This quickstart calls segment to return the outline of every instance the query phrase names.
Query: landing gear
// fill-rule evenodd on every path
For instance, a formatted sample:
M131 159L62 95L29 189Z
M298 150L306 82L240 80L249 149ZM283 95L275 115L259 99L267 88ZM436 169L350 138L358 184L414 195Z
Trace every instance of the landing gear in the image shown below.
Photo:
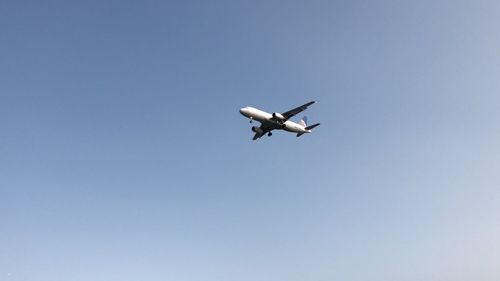
M271 132L267 132L269 133L267 134L269 137L273 135L272 134Z
M251 116L249 123L252 123L253 122L253 118Z

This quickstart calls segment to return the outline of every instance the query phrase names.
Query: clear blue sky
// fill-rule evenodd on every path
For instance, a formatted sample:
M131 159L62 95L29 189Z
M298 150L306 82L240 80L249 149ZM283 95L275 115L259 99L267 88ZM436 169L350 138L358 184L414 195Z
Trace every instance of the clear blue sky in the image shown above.
M443 281L500 280L500 1L16 1L2 0L0 10L0 279L10 281L60 281L159 280L192 281L372 280ZM249 122L238 113L239 107L254 106L269 111L284 111L310 100L318 101L307 112L310 121L323 123L311 134L300 138L280 132L252 143Z

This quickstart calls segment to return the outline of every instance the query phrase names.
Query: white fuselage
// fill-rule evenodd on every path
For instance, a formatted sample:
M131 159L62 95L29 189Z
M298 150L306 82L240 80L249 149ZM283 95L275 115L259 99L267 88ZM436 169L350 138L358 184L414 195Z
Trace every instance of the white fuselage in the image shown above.
M274 129L283 130L296 133L310 133L312 130L306 130L304 126L295 122L288 120L282 123L280 123L274 118L272 114L263 111L252 107L244 107L239 110L240 113L246 117L252 120L256 120L260 122L267 127Z

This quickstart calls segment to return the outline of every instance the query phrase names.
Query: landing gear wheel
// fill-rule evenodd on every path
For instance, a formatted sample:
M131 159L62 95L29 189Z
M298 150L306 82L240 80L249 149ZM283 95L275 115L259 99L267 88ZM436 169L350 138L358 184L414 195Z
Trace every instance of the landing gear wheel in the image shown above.
M270 131L267 135L270 137L271 135L272 137L272 133Z

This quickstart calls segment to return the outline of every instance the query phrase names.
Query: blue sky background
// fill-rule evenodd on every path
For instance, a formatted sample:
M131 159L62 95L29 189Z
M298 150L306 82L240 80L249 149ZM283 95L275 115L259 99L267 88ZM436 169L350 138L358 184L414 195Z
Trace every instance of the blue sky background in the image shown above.
M500 280L500 32L500 1L14 1L2 0L0 10L0 280L18 281L143 280L325 280ZM268 111L284 111L310 100L318 102L307 111L310 121L323 123L311 134L300 138L280 132L252 143L249 123L237 111L248 104Z

